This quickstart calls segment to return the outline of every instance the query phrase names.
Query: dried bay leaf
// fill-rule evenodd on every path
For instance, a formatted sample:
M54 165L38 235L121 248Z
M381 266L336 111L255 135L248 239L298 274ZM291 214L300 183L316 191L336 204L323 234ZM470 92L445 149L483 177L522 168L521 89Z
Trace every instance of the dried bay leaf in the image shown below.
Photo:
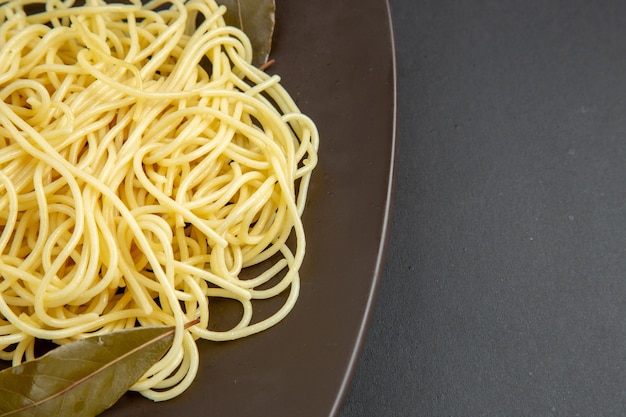
M64 416L89 417L97 415L113 405L143 374L165 354L171 345L174 333L174 327L146 327L114 332L106 335L91 337L64 345L35 360L0 371L0 417L45 416Z
M252 64L258 67L266 63L269 56L275 23L275 0L217 0L217 3L226 6L227 11L224 16L225 22L229 25L237 27L243 31L251 41L253 52L253 57Z

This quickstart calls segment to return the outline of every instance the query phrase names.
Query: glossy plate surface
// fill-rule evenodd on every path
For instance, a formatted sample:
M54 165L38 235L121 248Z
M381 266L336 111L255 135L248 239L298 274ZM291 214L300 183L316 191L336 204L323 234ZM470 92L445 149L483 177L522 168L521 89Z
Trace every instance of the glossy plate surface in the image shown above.
M395 83L393 43L387 3L383 0L278 0L277 4L276 27L272 56L277 62L267 71L278 73L301 109L315 120L320 131L320 163L314 175L304 219L308 242L306 259L301 272L301 294L295 309L282 323L263 333L238 341L223 343L200 342L201 362L197 381L183 396L167 402L153 403L136 394L129 394L103 415L109 417L140 416L333 416L337 411L350 379L355 358L359 350L383 263L393 177L395 117Z

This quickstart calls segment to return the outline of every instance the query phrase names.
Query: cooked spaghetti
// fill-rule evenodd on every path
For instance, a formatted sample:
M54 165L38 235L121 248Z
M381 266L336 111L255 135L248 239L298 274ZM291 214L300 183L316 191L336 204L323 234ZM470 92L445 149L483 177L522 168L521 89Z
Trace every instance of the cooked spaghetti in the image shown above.
M70 1L13 0L0 5L0 357L15 364L35 358L35 340L42 339L61 344L80 338L140 326L173 325L177 328L172 348L132 389L155 401L175 397L191 384L198 369L197 339L227 341L262 331L282 320L294 306L299 292L299 271L305 251L305 237L301 220L311 173L317 161L318 134L312 121L301 113L276 76L270 76L251 65L252 50L248 39L240 30L224 25L224 9L211 0L112 3L90 0L77 7ZM209 314L209 303L217 299L232 299L240 304L240 321L230 329L216 329ZM254 300L276 297L284 303L269 317L255 318ZM199 324L184 330L184 324L199 318Z

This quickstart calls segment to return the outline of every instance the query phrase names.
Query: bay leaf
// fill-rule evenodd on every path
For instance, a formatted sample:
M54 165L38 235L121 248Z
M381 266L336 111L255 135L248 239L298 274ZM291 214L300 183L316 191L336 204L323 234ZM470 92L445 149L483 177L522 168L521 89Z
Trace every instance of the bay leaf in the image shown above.
M174 333L174 327L145 327L114 332L106 335L90 337L58 347L40 358L0 371L0 417L54 416L92 417L102 412L113 405L143 374L165 354L171 345Z
M225 22L229 25L237 27L243 31L251 41L253 52L252 64L259 67L266 63L269 57L274 29L275 23L275 0L217 0L217 3L226 6L227 11L224 16Z

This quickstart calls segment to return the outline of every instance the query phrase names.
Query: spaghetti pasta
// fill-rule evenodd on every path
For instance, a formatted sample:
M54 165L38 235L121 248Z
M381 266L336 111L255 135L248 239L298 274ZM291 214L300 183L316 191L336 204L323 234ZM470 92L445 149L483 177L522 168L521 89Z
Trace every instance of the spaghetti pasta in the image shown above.
M33 357L36 338L60 343L136 326L173 325L176 331L172 348L132 389L154 400L166 400L179 394L190 385L198 369L197 339L221 341L239 338L267 329L287 316L299 294L299 271L306 247L302 218L311 173L317 162L318 135L314 123L301 112L275 76L270 76L251 65L251 44L240 30L224 25L224 9L212 0L177 0L119 3L90 0L77 7L72 0L12 0L0 6L0 357L16 365ZM241 320L230 329L213 329L208 304L219 297L237 301L241 307ZM285 303L270 318L255 319L253 300L282 297ZM198 318L199 324L184 330L184 324Z

